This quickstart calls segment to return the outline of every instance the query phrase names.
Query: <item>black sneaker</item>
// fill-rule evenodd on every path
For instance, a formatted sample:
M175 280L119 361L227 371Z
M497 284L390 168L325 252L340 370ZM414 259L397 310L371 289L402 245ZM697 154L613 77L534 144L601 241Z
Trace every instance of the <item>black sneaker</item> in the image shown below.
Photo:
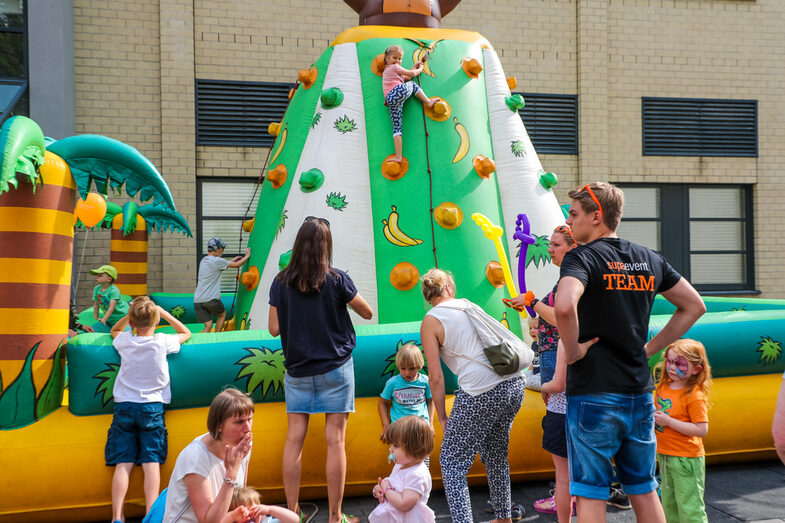
M631 505L627 496L621 488L611 488L609 497L606 502L609 505L624 510L631 509Z

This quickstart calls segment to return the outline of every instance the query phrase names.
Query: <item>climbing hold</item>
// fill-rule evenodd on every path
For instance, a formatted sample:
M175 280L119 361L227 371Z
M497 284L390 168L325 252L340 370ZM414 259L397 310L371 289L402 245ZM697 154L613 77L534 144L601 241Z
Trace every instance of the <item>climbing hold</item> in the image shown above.
M295 93L295 89L293 88L292 87L289 91L288 95L288 99L291 100Z
M408 160L404 157L401 162L391 161L395 154L391 154L386 157L381 166L381 171L384 177L390 180L397 180L404 176L408 170L409 164Z
M430 107L424 106L424 109L426 116L435 121L446 121L452 114L452 110L449 104L446 100L440 98Z
M280 164L273 169L269 170L267 174L267 178L270 182L273 188L277 189L281 187L285 182L287 178L287 170L285 165Z
M558 178L554 173L550 172L545 173L542 169L538 171L539 178L539 182L545 190L550 190L558 184Z
M512 90L516 88L517 86L517 78L513 76L505 78L509 89Z
M344 95L341 89L337 87L334 87L323 90L321 94L321 104L324 109L331 109L340 106L344 98Z
M468 76L473 79L477 79L483 68L479 61L476 59L468 57L465 57L462 61L461 67Z
M242 285L246 288L247 291L251 291L256 288L259 282L259 271L256 266L252 266L249 270L238 275L238 279Z
M440 204L434 210L434 217L439 225L446 229L454 229L461 225L463 218L463 212L455 203L447 201Z
M242 224L242 227L245 232L250 233L252 232L255 222L255 217L249 220L244 220Z
M510 110L514 112L522 109L525 105L525 101L522 95L518 94L514 94L505 98L505 102L507 106Z
M308 89L313 85L315 81L318 76L318 71L316 67L311 67L313 68L300 70L298 76L298 81L303 85L304 89Z
M277 136L279 133L281 129L281 122L271 122L268 126L267 130L269 135Z
M324 174L318 169L315 168L302 172L298 181L298 182L302 191L307 193L312 192L320 188L324 182Z
M484 179L489 179L492 173L495 172L495 162L491 159L479 154L473 158L473 163L474 169L479 176Z
M419 271L414 265L408 262L400 262L394 266L390 273L390 282L396 289L404 291L413 289L417 284L419 280Z
M293 250L289 250L281 254L279 257L278 266L279 264L279 271L283 271L289 264L291 260Z
M382 77L386 64L384 58L384 53L382 53L376 56L375 56L372 62L371 67L372 72L378 76Z
M485 274L487 279L494 287L499 288L503 287L505 284L504 276L502 267L500 262L493 260L488 263L486 267Z

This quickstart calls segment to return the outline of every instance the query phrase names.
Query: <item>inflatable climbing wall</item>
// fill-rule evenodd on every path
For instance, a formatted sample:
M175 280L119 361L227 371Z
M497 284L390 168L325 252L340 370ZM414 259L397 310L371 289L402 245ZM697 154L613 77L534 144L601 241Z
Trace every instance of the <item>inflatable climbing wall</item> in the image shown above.
M252 249L251 272L258 271L259 279L246 279L238 300L236 323L240 328L263 329L267 326L268 292L272 279L287 264L297 230L308 215L330 221L334 244L334 266L347 271L376 312L373 321L381 324L419 320L427 310L417 280L431 267L445 268L454 274L459 295L477 302L501 321L516 314L502 304L501 298L507 295L496 247L471 218L477 212L504 229L501 239L509 257L513 274L517 274L520 242L512 238L519 213L527 214L535 242L525 248L526 285L540 295L550 290L558 275L547 254L549 233L565 219L556 200L519 115L522 99L512 95L497 55L484 37L474 32L419 28L364 26L344 31L301 78L277 132L249 243ZM403 162L398 172L384 161L393 154L392 125L382 92L383 52L394 43L404 49L403 67L410 68L427 54L426 68L416 80L428 95L442 100L428 111L414 96L405 103L403 114ZM509 323L518 332L520 322Z

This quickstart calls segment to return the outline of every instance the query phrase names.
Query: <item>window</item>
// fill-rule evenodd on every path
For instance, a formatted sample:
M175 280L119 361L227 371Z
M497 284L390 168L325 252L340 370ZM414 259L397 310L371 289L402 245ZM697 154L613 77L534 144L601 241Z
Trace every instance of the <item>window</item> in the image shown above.
M520 93L525 99L525 108L518 110L535 149L538 154L561 154L578 155L578 127L577 123L578 103L576 95L539 94L536 93Z
M267 132L268 124L281 121L289 103L288 94L293 84L261 82L240 82L196 79L196 125L197 145L263 147L271 146L275 138Z
M662 98L648 98L642 97L643 155L735 157L757 157L757 100L717 100Z
M229 259L243 253L247 245L249 234L242 230L242 222L248 211L248 219L254 218L260 192L256 190L257 185L255 180L220 179L216 178L203 178L197 180L197 263L207 254L207 242L214 237L220 237L227 245L223 257ZM235 292L237 269L228 269L222 273L221 292Z
M624 215L618 232L620 236L658 251L702 293L754 293L754 260L751 186L742 185L698 185L664 184L660 185L621 185L625 195Z
M0 0L0 124L9 117L15 115L29 115L26 34L26 0Z

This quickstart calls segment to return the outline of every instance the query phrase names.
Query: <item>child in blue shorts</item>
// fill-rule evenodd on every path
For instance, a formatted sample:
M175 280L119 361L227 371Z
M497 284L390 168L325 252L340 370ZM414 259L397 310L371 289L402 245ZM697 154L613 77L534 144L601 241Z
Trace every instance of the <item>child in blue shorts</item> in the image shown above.
M419 371L425 366L422 351L417 345L407 344L401 347L396 354L395 363L399 373L388 380L381 394L378 406L383 428L380 439L387 443L386 434L392 422L407 415L415 415L428 420L433 429L433 421L434 409L428 377Z
M121 362L113 390L115 405L112 422L108 432L105 454L106 466L116 466L112 483L112 518L115 523L124 521L123 507L128 487L130 474L135 464L142 465L144 476L144 489L147 512L158 495L160 483L160 464L165 462L167 454L167 434L164 419L164 404L170 402L171 396L167 354L179 352L181 344L190 338L191 333L184 325L146 296L139 296L130 303L128 314L117 321L110 332L114 340L113 344L120 356ZM177 334L155 333L155 328L162 317L176 330ZM129 325L136 331L136 335L126 329Z

